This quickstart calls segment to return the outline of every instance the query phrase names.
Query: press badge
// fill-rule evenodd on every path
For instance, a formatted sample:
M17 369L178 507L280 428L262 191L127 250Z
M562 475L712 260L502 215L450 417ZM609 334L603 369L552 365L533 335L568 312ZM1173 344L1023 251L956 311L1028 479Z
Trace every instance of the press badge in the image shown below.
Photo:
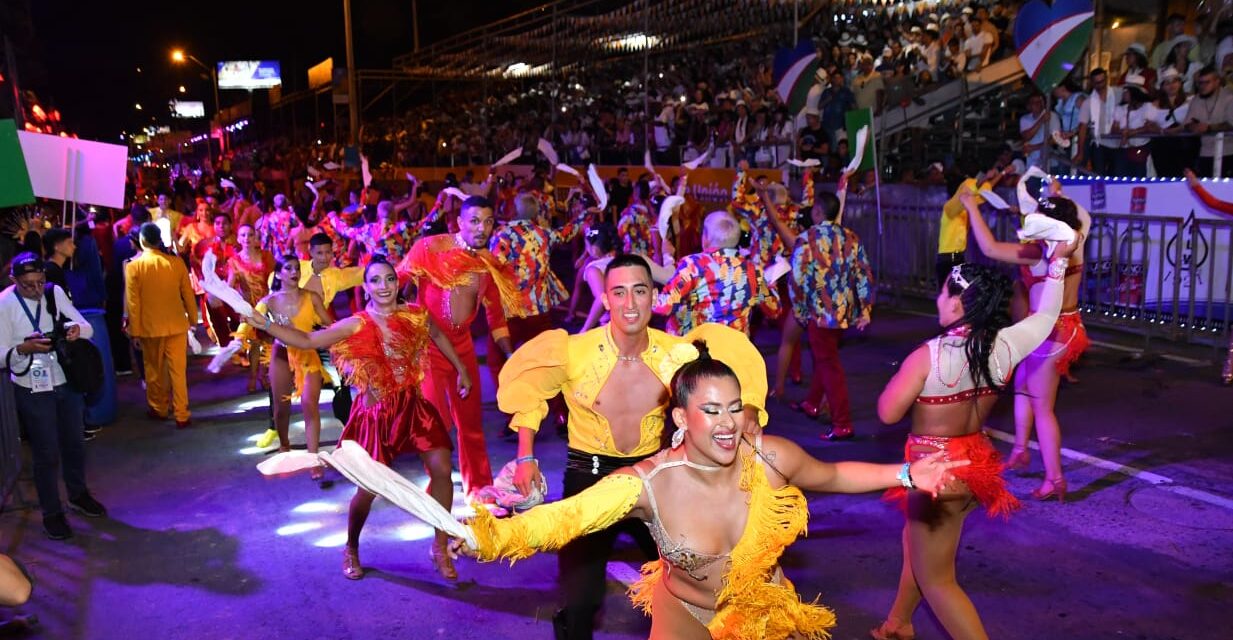
M29 372L32 393L48 392L53 390L50 364L44 355L38 355L33 358Z

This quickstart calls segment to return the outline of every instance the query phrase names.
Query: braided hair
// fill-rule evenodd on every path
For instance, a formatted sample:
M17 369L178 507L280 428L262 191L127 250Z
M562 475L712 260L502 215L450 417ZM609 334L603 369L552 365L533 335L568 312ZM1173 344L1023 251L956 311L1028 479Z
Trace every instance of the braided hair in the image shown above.
M739 380L735 373L728 365L723 362L712 358L705 341L697 340L692 343L699 353L696 359L688 362L678 369L671 380L670 387L672 393L671 408L685 407L690 397L702 379L715 379L730 378L739 385Z
M966 324L970 329L962 344L974 384L978 387L985 386L1002 391L1007 385L996 383L989 365L998 332L1010 325L1009 303L1013 293L1013 286L1010 278L990 267L966 262L955 267L945 284L947 296L959 296L965 312L961 318L943 328L944 332Z

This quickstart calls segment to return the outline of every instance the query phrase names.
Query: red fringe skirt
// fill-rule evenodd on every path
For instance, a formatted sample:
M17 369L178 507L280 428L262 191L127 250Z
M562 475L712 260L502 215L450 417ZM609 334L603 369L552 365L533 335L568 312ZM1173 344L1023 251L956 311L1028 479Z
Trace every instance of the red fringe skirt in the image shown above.
M1054 342L1063 342L1064 346L1060 347L1061 351L1055 362L1055 367L1059 375L1066 376L1069 372L1071 367L1090 346L1091 342L1088 336L1079 311L1077 310L1060 314L1053 331L1049 339Z
M452 444L440 415L430 403L419 394L417 387L406 387L373 403L368 393L358 394L340 439L354 441L365 449L375 461L388 465L399 455L410 453L420 453L436 449L452 449Z
M966 435L950 437L910 434L905 446L905 461L912 462L940 450L945 451L944 458L948 460L970 460L970 465L953 468L952 473L964 483L990 516L1008 517L1010 513L1021 506L1019 500L1009 492L1002 474L1004 467L999 453L982 431ZM884 495L885 500L898 503L901 507L906 507L907 490L901 486L888 490Z

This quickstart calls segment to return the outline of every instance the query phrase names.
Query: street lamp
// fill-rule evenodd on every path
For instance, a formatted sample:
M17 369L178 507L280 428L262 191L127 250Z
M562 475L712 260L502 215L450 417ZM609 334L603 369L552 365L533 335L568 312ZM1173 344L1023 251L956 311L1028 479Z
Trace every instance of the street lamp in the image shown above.
M180 49L176 49L171 52L171 60L178 64L182 64L187 60L210 72L212 82L215 111L215 119L219 121L220 129L225 131L221 119L221 109L218 94L217 67L211 65L207 65L192 55L186 53ZM212 147L209 145L207 136L207 146L210 159L213 164L213 158Z

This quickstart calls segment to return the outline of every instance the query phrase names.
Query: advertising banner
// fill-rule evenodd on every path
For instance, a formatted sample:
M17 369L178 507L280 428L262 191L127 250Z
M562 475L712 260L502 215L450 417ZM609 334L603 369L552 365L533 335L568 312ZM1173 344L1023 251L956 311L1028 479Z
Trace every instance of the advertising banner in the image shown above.
M266 89L281 85L280 63L276 61L226 61L217 63L217 83L219 89Z

